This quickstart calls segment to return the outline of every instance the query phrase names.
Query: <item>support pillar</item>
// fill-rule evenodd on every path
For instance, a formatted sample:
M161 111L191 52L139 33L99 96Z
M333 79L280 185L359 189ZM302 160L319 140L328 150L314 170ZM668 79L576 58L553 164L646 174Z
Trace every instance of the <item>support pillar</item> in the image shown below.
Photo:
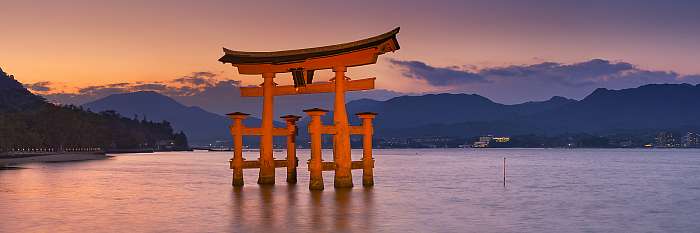
M263 107L261 129L262 127L262 133L260 143L260 170L257 184L275 184L275 167L273 153L273 113L274 81L275 73L263 73Z
M293 115L287 115L280 117L285 120L287 129L289 133L287 137L287 179L286 181L291 184L297 184L297 168L296 145L295 141L297 132L296 122L302 117Z
M237 112L226 114L234 121L230 128L231 134L233 138L233 157L230 161L230 166L233 171L232 185L237 187L244 186L243 173L243 164L242 147L243 125L242 121L250 115L248 114Z
M346 81L345 74L347 68L343 66L338 66L333 68L335 75L334 81L335 85L334 118L334 124L336 129L336 133L334 136L334 160L336 167L334 181L334 186L337 188L353 188L351 168L351 158L350 135L348 120L345 104Z
M304 110L311 118L308 129L310 135L311 143L311 157L308 163L308 167L310 176L309 190L323 190L324 188L322 173L322 141L321 143L322 129L321 116L325 115L329 111L321 109L315 108L313 109Z
M372 144L373 126L372 122L377 113L367 112L355 114L362 120L363 134L363 159L362 157L363 165L363 186L369 187L374 185L373 176L374 160L372 154Z

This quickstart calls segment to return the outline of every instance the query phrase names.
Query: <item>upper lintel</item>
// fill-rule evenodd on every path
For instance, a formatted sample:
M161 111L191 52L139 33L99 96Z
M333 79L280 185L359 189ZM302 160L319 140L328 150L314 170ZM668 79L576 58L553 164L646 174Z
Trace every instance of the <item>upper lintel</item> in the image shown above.
M239 72L243 74L257 74L266 71L275 73L288 72L288 68L303 68L311 70L325 69L337 66L357 66L375 63L378 55L388 52L392 52L400 48L396 36L400 28L397 27L391 31L377 36L353 42L321 47L292 50L269 52L251 52L235 51L223 48L225 55L218 60L224 63L229 63L239 68Z

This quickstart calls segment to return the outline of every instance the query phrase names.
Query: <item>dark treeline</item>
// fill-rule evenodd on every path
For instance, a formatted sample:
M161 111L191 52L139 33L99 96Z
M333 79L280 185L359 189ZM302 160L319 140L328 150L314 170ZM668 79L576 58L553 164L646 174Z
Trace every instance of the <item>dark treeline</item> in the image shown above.
M153 148L161 141L172 140L179 143L178 147L187 147L186 137L180 133L174 134L169 122L154 122L125 118L112 111L97 113L88 112L73 106L57 106L46 104L37 110L8 113L0 113L0 148L5 151L20 148L77 148L98 147L107 149L146 148Z
M163 146L169 149L187 149L187 139L183 132L175 133L168 121L158 122L126 118L112 111L107 111L96 113L73 106L59 106L46 102L42 97L32 94L10 76L0 70L0 151L7 151L28 148L52 148L58 150L65 148L93 148L98 147L104 149L127 149L150 148L156 149Z

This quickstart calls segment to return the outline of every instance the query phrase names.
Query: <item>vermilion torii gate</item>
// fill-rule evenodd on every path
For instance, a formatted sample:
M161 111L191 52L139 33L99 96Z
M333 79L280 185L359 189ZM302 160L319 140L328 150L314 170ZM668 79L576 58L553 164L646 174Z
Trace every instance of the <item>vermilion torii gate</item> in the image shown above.
M239 112L228 114L234 121L231 127L231 133L234 139L234 154L230 165L233 170L233 186L243 186L242 170L246 168L260 168L258 184L275 184L275 167L288 167L287 182L296 183L296 163L295 148L296 122L300 117L291 115L283 117L287 123L287 128L274 128L273 123L273 106L274 96L334 92L335 96L333 115L334 121L333 125L325 126L321 124L320 117L327 111L320 109L310 109L304 111L312 118L308 128L311 135L311 158L309 162L311 177L310 189L323 189L321 170L335 170L334 187L353 187L351 169L363 169L363 186L373 186L372 170L374 162L371 153L372 121L375 113L365 113L357 114L363 121L363 126L349 126L345 103L345 91L373 90L375 78L352 80L345 76L348 67L362 66L376 63L379 55L400 49L396 36L399 28L381 35L349 43L313 48L271 52L249 52L235 51L224 48L225 55L218 60L224 63L229 63L238 68L239 74L262 75L263 81L261 87L240 87L242 97L263 97L262 123L260 128L250 128L243 126L242 122L248 115ZM242 157L242 135L260 135L260 157L258 161L245 161ZM364 134L363 145L363 161L351 161L350 134ZM273 136L287 136L287 160L273 160ZM323 162L321 158L321 134L333 134L333 162ZM336 76L328 82L313 83L314 70L332 69ZM280 86L274 83L275 74L292 72L294 85Z

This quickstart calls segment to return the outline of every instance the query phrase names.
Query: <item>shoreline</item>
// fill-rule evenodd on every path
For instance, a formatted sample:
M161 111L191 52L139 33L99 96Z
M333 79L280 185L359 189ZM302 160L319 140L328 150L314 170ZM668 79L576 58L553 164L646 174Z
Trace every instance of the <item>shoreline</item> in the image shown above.
M66 153L50 153L28 154L6 155L0 156L0 167L5 167L28 163L35 163L58 162L65 162L80 161L91 160L104 159L109 157L105 153L101 152L68 152Z

